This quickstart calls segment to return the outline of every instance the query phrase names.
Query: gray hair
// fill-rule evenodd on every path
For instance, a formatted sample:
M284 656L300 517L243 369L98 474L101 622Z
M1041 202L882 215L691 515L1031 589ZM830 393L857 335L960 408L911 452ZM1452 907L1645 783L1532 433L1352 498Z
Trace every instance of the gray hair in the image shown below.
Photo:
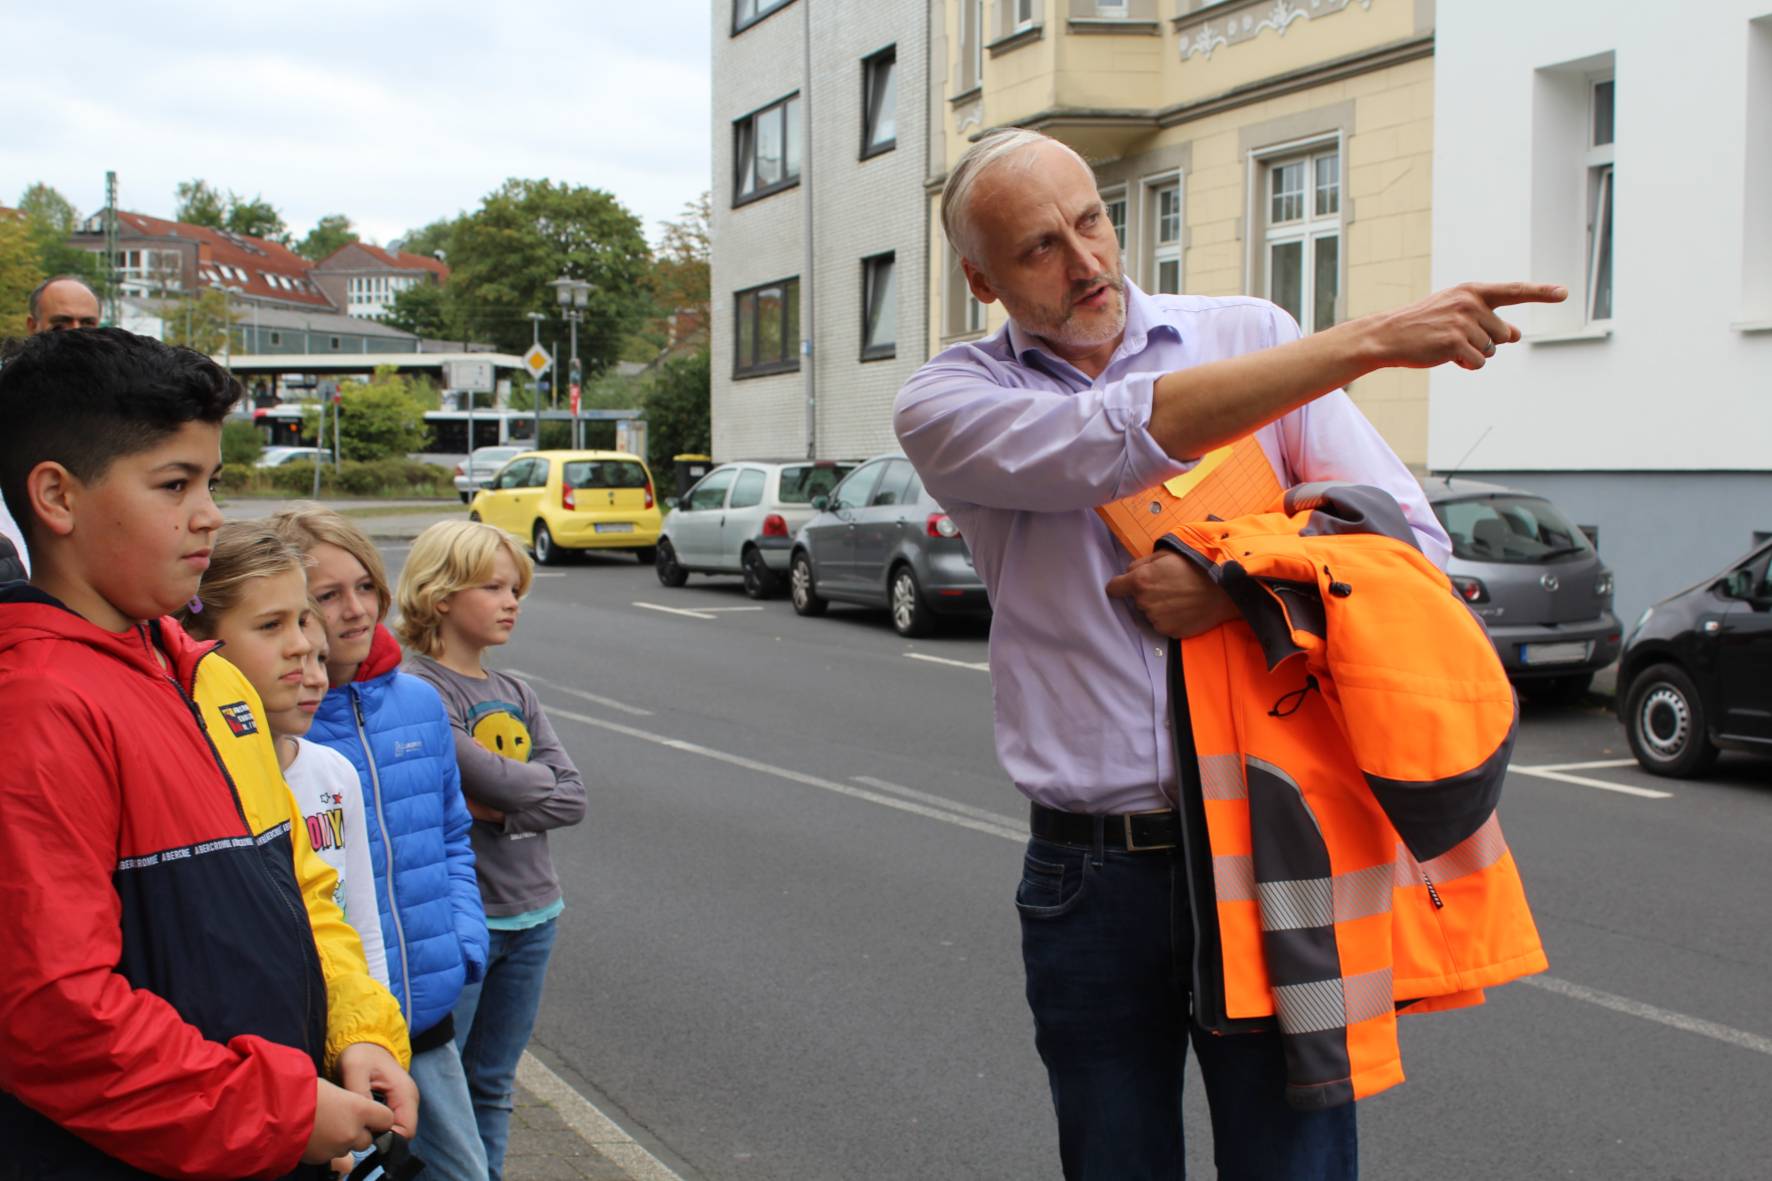
M49 277L32 290L28 297L27 309L30 317L35 320L41 313L41 297L49 286L59 282L70 281L77 283L93 295L95 302L100 302L97 294L84 277L69 272Z
M943 189L940 211L944 233L952 248L963 258L976 264L968 206L971 190L980 175L1005 159L1046 143L1057 143L1087 168L1087 162L1068 145L1041 132L1021 127L1005 127L985 132L962 156L949 175Z

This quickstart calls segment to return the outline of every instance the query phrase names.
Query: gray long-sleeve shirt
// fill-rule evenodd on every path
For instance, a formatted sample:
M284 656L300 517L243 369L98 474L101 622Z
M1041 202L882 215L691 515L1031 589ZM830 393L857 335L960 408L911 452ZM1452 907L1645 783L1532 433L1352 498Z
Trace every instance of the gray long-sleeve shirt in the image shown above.
M563 894L551 862L546 835L549 830L578 824L586 812L586 792L580 773L558 740L532 689L520 680L493 669L482 679L464 676L420 654L409 654L403 669L435 686L451 719L463 793L472 801L504 813L503 824L475 820L471 834L481 890L488 918L510 917L549 907Z

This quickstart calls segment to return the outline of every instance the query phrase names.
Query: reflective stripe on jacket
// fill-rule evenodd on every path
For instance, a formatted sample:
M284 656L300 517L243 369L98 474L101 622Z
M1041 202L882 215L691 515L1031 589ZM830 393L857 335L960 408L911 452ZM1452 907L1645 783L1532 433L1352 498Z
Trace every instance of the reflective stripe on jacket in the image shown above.
M1396 1014L1481 1003L1483 988L1547 969L1547 961L1495 811L1518 723L1516 699L1483 626L1419 549L1396 503L1377 489L1350 485L1303 485L1286 493L1279 511L1183 527L1160 543L1199 564L1231 597L1244 619L1181 643L1176 700L1179 730L1191 725L1193 761L1183 741L1182 811L1197 920L1196 1007L1200 1024L1223 1033L1278 1023L1288 1057L1288 1101L1300 1108L1327 1107L1366 1097L1402 1081Z

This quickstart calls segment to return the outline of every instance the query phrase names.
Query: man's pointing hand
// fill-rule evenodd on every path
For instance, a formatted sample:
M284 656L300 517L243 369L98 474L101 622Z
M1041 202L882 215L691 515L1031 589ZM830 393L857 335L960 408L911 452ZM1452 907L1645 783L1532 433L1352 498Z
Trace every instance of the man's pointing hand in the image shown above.
M1393 366L1427 368L1450 361L1470 370L1481 369L1498 345L1516 343L1521 337L1518 328L1497 316L1495 308L1524 303L1558 303L1567 298L1567 289L1559 285L1511 282L1507 283L1466 283L1440 291L1418 302L1350 325L1365 328L1379 367Z

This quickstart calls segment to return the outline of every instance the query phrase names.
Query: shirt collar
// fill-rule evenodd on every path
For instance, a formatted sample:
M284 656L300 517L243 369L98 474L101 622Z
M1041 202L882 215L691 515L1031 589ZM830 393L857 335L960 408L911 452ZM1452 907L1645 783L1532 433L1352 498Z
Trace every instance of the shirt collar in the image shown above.
M1165 316L1153 297L1145 293L1128 278L1125 282L1126 304L1126 323L1122 341L1115 353L1114 360L1141 352L1146 348L1152 333L1164 331L1180 342L1180 328ZM1022 365L1028 365L1033 352L1054 362L1065 363L1039 337L1026 331L1012 318L1007 325L1006 340L1013 358Z

